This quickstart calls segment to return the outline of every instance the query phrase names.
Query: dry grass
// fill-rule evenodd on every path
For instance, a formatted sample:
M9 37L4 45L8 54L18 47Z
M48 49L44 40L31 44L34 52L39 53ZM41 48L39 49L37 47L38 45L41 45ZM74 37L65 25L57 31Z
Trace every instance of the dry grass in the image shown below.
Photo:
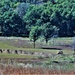
M52 70L39 68L14 68L9 66L9 67L4 68L0 67L0 75L75 75L75 71L64 71Z

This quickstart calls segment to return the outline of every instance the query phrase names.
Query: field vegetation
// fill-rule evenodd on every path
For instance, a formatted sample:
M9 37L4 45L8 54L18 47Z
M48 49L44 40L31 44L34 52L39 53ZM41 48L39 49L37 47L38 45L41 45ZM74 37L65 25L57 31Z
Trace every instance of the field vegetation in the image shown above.
M24 55L16 54L4 53L0 53L0 69L3 71L0 73L7 74L15 74L13 75L18 74L18 75L21 74L19 75L28 74L49 74L47 75L52 74L73 74L75 73L74 68L75 70L75 55L73 55L74 52L71 46L73 39L71 38L57 38L53 39L57 42L53 43L55 44L51 43L53 41L51 40L46 44L45 40L44 42L43 40L41 45L40 39L36 41L35 47L37 48L34 48L32 44L34 43L27 38L26 39L24 38L18 38L18 40L15 36L15 38L10 37L10 39L8 38L2 38L4 37L0 38L1 42L0 43L0 49L5 49L18 50L22 50L30 52L44 52L48 53L47 52L51 54L49 58L48 56L48 58L34 55ZM63 51L63 54L57 54L61 51ZM58 50L57 48L61 48L63 50ZM27 46L28 44L29 48L25 47L26 44ZM14 42L16 43L14 46ZM10 71L8 70L10 67ZM21 47L19 45L20 43ZM58 43L60 42L61 44ZM55 49L52 49L53 48Z

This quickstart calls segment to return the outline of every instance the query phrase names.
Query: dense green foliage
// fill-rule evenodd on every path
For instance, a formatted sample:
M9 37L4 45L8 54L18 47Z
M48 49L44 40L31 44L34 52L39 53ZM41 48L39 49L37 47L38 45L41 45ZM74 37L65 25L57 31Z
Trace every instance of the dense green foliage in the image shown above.
M75 0L64 0L66 1L62 0L33 0L35 1L31 0L1 0L0 3L0 26L2 34L2 36L29 36L29 33L30 35L32 31L32 27L35 28L36 26L41 28L41 35L43 35L45 37L46 43L50 37L51 37L53 33L54 35L55 29L55 28L59 29L58 32L58 36L66 36L64 37L70 36L74 36L75 34Z
M30 34L29 36L32 41L33 38L34 45L34 49L35 47L35 42L39 37L41 34L41 28L37 26L33 26L31 29Z

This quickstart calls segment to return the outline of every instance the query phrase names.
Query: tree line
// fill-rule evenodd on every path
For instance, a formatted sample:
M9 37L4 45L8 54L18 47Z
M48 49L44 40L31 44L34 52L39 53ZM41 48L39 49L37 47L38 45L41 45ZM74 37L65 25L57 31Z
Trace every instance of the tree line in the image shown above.
M75 0L49 0L45 2L45 0L44 1L44 3L34 4L28 3L30 2L25 2L21 0L1 0L0 3L0 29L3 37L4 36L17 36L28 37L30 36L31 40L33 37L34 41L36 40L41 36L43 36L45 39L47 43L49 39L55 34L59 36L60 37L71 37L75 35ZM32 1L34 0L30 0L28 1ZM40 0L35 0L38 1Z

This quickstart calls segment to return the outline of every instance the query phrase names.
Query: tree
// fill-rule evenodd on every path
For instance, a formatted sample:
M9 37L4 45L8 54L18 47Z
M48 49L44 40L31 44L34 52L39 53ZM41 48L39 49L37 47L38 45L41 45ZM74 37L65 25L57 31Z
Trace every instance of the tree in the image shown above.
M34 43L34 49L35 47L35 43L37 39L38 39L41 34L41 28L37 26L33 26L31 29L29 37L31 38L29 39L32 39Z
M30 33L30 31L32 26L41 26L41 24L42 22L40 18L41 18L41 13L43 9L42 10L41 6L38 6L38 7L34 5L31 5L23 18L24 22L26 23L26 27ZM39 23L40 20L41 22Z
M23 23L23 20L18 16L19 15L14 12L9 10L4 13L5 14L0 15L0 22L2 33L3 36L22 36L23 33L24 35L26 31L25 27L25 23ZM10 32L11 32L11 33L10 34Z
M45 25L44 23L43 32L43 33L46 43L48 43L48 40L52 37L53 37L55 30L56 27L51 25L50 23L46 23Z
M0 21L1 31L3 36L27 36L28 33L27 32L26 25L24 21L23 21L21 17L20 19L20 17L16 11L16 7L18 7L19 4L21 4L12 0L4 0L6 1L1 1L0 4ZM15 5L16 3L16 6ZM11 33L10 34L10 32L11 32Z
M7 35L7 32L9 36L11 36L15 34L16 35L20 35L18 34L22 35L23 32L26 36L27 33L28 37L32 27L35 26L44 27L45 30L44 31L43 29L44 33L47 33L44 35L50 37L46 34L49 34L50 36L49 30L51 33L50 29L51 30L50 28L54 27L52 26L57 26L55 27L59 28L58 34L60 37L64 36L62 37L74 36L75 34L75 0L64 0L66 1L62 0L2 0L0 2L0 22L1 30L3 33L3 35ZM34 4L39 2L41 1L42 3L41 5L41 2L38 6L38 4L36 5ZM47 26L48 24L48 28ZM10 32L11 30L11 34ZM43 1L45 2L42 2Z
M17 6L16 11L21 18L23 18L23 17L26 13L27 9L28 9L30 4L28 3L23 3L25 2L21 3Z

